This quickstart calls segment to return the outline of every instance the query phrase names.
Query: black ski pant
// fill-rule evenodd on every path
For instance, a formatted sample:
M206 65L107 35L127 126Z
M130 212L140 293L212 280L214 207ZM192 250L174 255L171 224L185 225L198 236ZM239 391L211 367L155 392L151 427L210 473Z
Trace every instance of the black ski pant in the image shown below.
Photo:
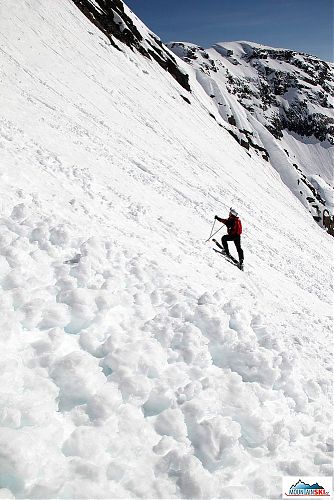
M229 254L228 244L227 242L232 240L235 244L238 254L240 264L241 263L242 263L244 259L244 255L243 251L241 247L241 238L239 235L235 236L230 235L226 235L222 237L221 242L225 252Z

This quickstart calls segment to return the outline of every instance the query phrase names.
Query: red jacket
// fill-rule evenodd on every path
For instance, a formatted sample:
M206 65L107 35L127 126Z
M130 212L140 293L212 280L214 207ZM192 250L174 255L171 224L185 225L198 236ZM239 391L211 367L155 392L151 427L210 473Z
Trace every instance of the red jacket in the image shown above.
M218 221L226 225L227 229L228 235L233 236L240 236L242 233L242 225L240 220L237 216L230 215L228 219L222 219L218 217L217 218Z

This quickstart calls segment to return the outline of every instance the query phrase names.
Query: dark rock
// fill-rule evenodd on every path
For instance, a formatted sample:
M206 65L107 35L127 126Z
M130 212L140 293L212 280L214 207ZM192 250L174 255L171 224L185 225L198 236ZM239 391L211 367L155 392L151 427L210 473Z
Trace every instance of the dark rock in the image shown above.
M191 104L191 101L186 97L181 94L180 93L181 98L186 102L189 104Z
M229 123L234 126L236 126L236 121L234 116L232 115L228 117L228 123Z

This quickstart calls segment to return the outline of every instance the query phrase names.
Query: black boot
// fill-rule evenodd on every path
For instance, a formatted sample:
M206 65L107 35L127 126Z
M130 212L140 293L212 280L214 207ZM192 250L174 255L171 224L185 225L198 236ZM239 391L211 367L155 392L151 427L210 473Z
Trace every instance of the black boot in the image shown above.
M215 239L212 239L212 240L218 247L223 254L230 258L231 258L231 256L228 250L227 252L224 247Z

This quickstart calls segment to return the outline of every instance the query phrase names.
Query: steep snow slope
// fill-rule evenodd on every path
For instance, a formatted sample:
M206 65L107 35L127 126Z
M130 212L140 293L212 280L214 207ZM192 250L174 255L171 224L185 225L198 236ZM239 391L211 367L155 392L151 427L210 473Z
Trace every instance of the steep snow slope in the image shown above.
M157 61L160 66L168 71L185 90L190 91L188 76L187 72L182 70L180 66L176 61L172 53L161 43L160 39L143 24L121 0L72 0L90 21L104 33L110 42L116 49L121 50L121 46L124 44L148 58Z
M334 89L333 64L322 61L316 57L286 49L277 49L250 42L230 42L218 43L207 50L190 43L174 42L169 45L172 50L196 70L197 78L215 104L222 118L231 125L231 132L244 147L254 149L259 154L265 155L280 175L283 181L311 212L318 219L325 207L332 211L333 202L334 122L333 93ZM327 189L319 191L313 177L320 176Z
M24 498L173 498L263 498L279 496L281 475L331 474L331 312L332 291L330 283L332 239L319 228L264 158L249 155L219 124L219 116L190 71L189 80L194 93L189 94L156 62L123 44L120 52L68 0L1 2L0 180L1 184L0 264L0 451L0 496ZM245 274L229 264L205 244L215 212L224 215L232 204L240 211L244 226Z

